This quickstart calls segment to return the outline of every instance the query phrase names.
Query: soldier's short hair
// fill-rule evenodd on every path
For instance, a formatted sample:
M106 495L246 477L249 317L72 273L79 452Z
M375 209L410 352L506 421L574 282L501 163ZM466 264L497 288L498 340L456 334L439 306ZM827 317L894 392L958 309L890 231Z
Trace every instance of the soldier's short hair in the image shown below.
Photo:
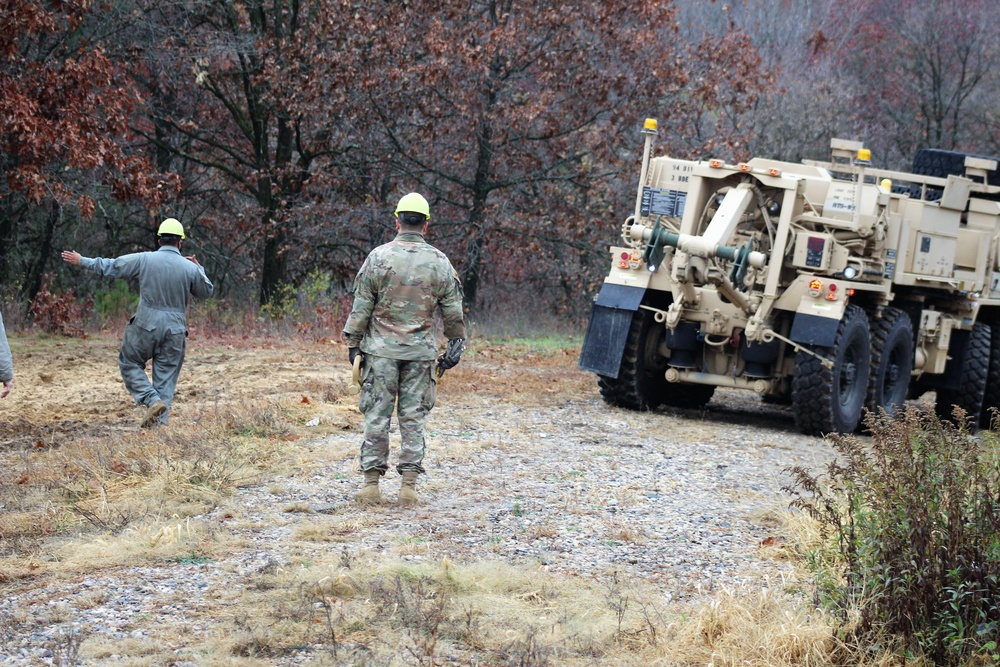
M421 226L426 220L426 216L420 213L414 212L400 212L399 217L401 224L412 226Z

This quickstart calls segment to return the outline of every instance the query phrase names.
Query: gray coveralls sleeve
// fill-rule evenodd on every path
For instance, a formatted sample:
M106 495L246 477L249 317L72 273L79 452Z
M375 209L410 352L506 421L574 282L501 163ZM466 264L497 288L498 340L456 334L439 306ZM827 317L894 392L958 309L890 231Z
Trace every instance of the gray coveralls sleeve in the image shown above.
M13 365L11 352L6 335L2 317L0 313L0 382L7 382L13 380Z
M114 259L98 258L82 258L80 264L108 277L138 278L140 295L139 304L125 331L119 356L119 365L126 387L138 404L149 406L159 399L170 408L185 355L187 334L186 311L190 297L205 298L214 293L214 287L202 268L182 256L176 247L164 246L157 251L131 254ZM146 377L145 366L152 359L152 382ZM160 420L167 423L166 412Z

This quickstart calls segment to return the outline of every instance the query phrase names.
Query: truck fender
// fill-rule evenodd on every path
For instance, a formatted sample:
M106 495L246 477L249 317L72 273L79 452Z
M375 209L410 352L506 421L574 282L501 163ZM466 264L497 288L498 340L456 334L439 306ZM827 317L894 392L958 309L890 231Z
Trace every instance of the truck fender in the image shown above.
M846 301L842 300L838 302L819 302L813 297L803 297L794 317L789 337L793 341L799 344L827 347L831 347L835 344L838 328L846 307Z
M593 305L578 364L578 368L613 378L617 378L629 331L634 314L638 309L646 292L645 288L609 283L605 283Z

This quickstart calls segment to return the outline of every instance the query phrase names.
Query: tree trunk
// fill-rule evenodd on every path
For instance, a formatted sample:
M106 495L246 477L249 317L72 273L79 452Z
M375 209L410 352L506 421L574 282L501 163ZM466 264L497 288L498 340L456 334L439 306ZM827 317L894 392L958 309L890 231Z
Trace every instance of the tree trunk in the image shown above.
M262 265L260 300L261 305L271 302L286 279L287 263L283 247L288 237L284 226L287 222L281 219L281 210L285 203L279 200L291 197L294 185L285 171L289 166L293 152L294 134L286 119L279 117L277 121L277 137L274 156L274 168L278 176L275 183L269 176L260 189L259 202L265 211L264 229L274 229L273 234L265 242ZM262 154L268 150L268 146L258 146ZM272 193L274 184L278 190L277 197ZM266 132L260 136L267 136Z
M484 238L480 235L471 239L467 245L466 262L462 278L465 306L470 310L474 309L477 297L480 280L480 273L482 269L482 250L484 243Z
M42 287L44 279L45 270L52 251L55 232L61 217L61 207L58 202L53 201L46 222L44 234L36 256L29 269L26 279L24 294L28 302L32 302Z
M483 251L486 233L486 202L491 190L489 179L493 154L493 134L489 119L484 115L478 135L478 153L477 166L472 189L473 202L469 215L469 231L470 239L467 245L466 260L462 276L465 307L469 310L475 310L483 263ZM496 99L495 91L490 91L488 109L492 109Z
M14 239L15 219L21 215L23 208L19 211L12 210L9 198L3 201L2 209L0 209L0 285L8 284L8 279L10 275L10 257L15 253L11 252L14 245Z
M277 295L281 285L284 281L286 269L286 262L282 248L284 240L283 235L279 234L265 241L260 292L260 304L264 305L272 301Z

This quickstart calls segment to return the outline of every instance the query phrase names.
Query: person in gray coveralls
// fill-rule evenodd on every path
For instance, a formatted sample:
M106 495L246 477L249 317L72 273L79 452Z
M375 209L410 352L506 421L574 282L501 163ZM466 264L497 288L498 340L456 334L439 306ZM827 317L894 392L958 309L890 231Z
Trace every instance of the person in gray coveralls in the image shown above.
M125 329L119 356L119 367L127 389L137 403L147 407L141 426L145 429L166 422L185 354L187 333L186 310L190 296L205 298L213 294L214 287L194 255L184 257L180 252L185 236L182 224L172 217L162 222L158 230L159 250L124 255L114 259L83 257L76 251L64 251L60 254L65 262L90 268L101 275L118 278L138 278L140 295L138 307ZM152 383L147 376L144 366L152 359Z
M4 398L10 393L13 388L13 367L12 358L3 323L2 314L0 314L0 381L3 387L0 391L0 398Z

